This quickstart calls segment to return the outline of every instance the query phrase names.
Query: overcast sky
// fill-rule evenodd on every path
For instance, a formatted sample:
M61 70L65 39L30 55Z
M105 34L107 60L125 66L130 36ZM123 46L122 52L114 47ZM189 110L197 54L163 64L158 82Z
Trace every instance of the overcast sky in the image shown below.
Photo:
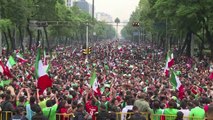
M136 8L138 6L139 0L95 0L95 13L98 12L104 12L112 16L113 18L113 22L116 17L118 17L121 21L125 21L128 20L131 14ZM92 0L86 0L91 3L92 3Z

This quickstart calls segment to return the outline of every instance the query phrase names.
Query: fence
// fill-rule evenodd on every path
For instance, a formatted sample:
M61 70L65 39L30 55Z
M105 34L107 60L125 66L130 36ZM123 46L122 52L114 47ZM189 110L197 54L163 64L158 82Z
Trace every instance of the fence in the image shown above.
M176 116L177 115L166 115L166 116L164 115L150 114L146 112L143 112L140 114L146 118L146 120L175 120ZM114 112L109 112L110 116L113 116L114 113L116 116L116 118L114 119L119 120L128 120L125 118L127 118L134 114L133 112L124 113L120 112L112 113ZM183 116L184 120L206 120L206 118L204 119L197 117L190 117L184 116L184 118Z
M148 113L144 112L140 113L147 119L145 120L173 120L177 117L174 115L168 115L170 116L166 115L168 116L163 115L159 115L153 114L155 115L151 115ZM135 113L130 112L126 113L118 112L109 112L110 116L115 116L115 119L118 120L126 120L127 117L132 115ZM74 114L66 114L56 113L56 120L73 120L71 119L75 117ZM13 114L12 112L8 111L2 111L4 112L0 112L0 120L10 120L10 119ZM188 117L184 116L184 119L187 120L206 120L201 118L195 117ZM96 114L98 114L97 112Z
M56 120L72 120L73 117L75 117L74 114L70 114L56 113ZM0 120L10 120L12 115L13 115L15 114L10 111L3 111L1 112L0 113Z

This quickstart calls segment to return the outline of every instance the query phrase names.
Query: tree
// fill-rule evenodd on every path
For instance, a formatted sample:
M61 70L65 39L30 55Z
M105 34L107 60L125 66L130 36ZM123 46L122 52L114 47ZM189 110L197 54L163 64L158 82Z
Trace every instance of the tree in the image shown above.
M73 42L84 42L86 32L85 30L87 22L92 23L92 17L87 13L81 10L76 6L70 7L72 8L67 8L64 3L64 0L18 0L20 1L12 0L0 0L0 6L1 16L4 21L0 23L1 28L3 33L3 42L6 42L7 46L7 52L12 51L16 49L20 49L21 48L24 53L24 38L29 38L27 42L28 42L28 50L34 49L39 43L41 41L43 47L47 48L47 50L60 44L66 45ZM105 24L95 20L95 24L97 24L95 31L100 31L101 34L97 34L101 39L105 39L113 36L114 32L112 26ZM100 26L104 26L102 30ZM29 34L23 34L27 32ZM47 21L43 23L42 21ZM37 41L32 41L35 39Z
M209 43L208 49L212 50L211 51L211 56L213 56L213 42L212 37L213 33L212 29L213 25L212 19L213 17L212 13L213 1L209 0L202 1L200 0L188 0L190 1L180 0L140 0L138 7L135 11L130 18L130 23L125 26L123 30L122 29L123 34L130 34L125 36L128 37L132 34L131 20L137 18L137 16L135 13L139 12L139 18L142 25L146 32L150 34L149 39L158 39L156 40L151 40L158 44L159 47L167 48L168 44L172 47L179 47L179 53L181 54L185 53L186 55L191 56L191 46L195 45L191 45L192 35L195 35L195 43L201 43L198 46L200 50L200 54L201 56L205 44Z

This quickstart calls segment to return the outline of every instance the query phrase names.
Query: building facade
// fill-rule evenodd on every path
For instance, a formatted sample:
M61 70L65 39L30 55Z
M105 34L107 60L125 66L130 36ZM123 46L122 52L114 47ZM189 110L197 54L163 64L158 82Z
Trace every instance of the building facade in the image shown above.
M90 14L91 16L92 14L92 5L90 4L85 0L77 0L79 1L75 1L74 4L80 8L82 10Z
M97 12L99 13L96 13L96 19L99 21L109 22L113 22L113 19L109 14L101 12Z
M68 7L72 7L74 4L74 0L65 0L65 5Z

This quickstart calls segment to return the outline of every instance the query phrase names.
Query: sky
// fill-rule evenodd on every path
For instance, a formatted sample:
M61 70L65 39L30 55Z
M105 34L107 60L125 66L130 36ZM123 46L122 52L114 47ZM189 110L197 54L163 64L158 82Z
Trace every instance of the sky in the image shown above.
M121 20L119 21L125 21L129 20L129 18L131 14L136 8L137 7L140 0L95 0L95 13L100 12L104 12L112 16L113 18L113 22L116 17L117 17ZM90 3L92 3L92 0L86 0Z
M112 16L113 20L114 21L117 17L119 18L121 22L127 22L129 19L133 11L135 11L135 10L138 5L140 0L94 0L95 4L95 13L99 12L103 12L108 14ZM121 35L121 33L120 33L122 29L125 24L123 24L118 27L118 33L120 37ZM87 1L92 4L92 0L85 0Z

